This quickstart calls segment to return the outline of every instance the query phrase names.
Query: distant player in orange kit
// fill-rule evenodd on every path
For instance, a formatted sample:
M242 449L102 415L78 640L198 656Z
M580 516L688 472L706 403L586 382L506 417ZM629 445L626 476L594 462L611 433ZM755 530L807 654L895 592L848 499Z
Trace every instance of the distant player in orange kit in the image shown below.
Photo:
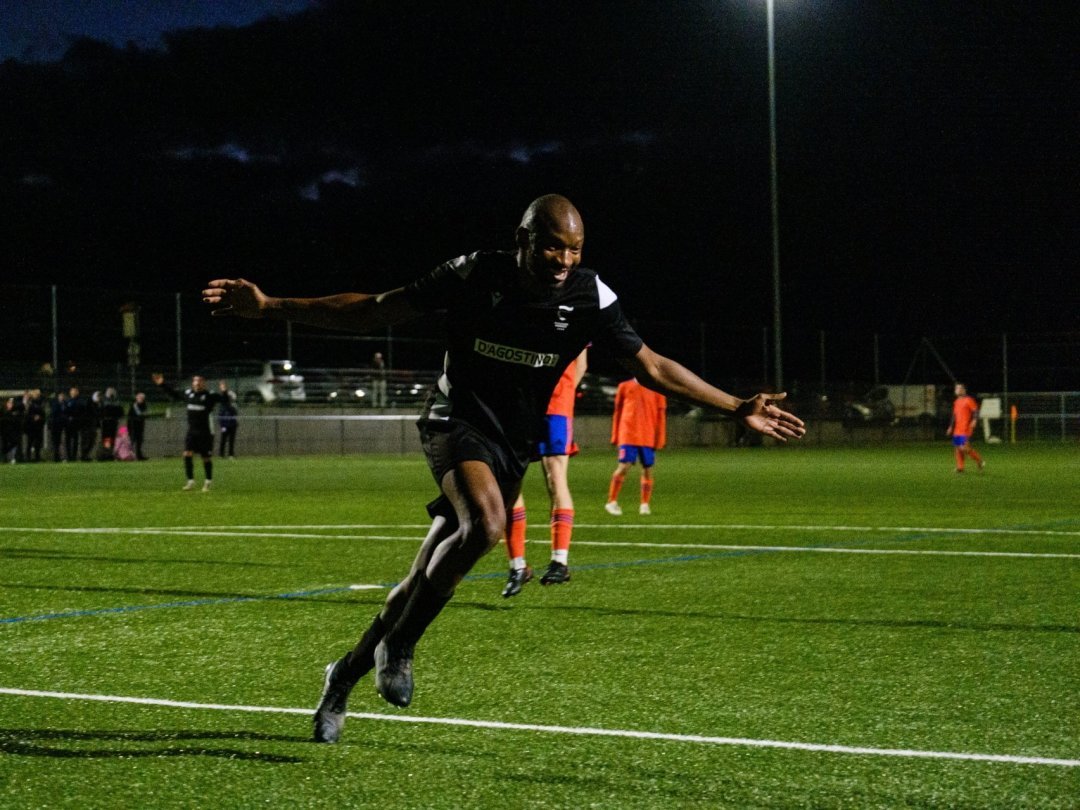
M639 513L646 516L651 513L650 503L653 487L652 467L655 461L655 450L662 449L666 442L666 397L643 386L634 378L619 384L616 394L612 428L611 443L618 447L618 464L611 478L605 511L614 515L623 514L617 500L627 472L639 459L642 465Z
M984 462L978 452L971 447L970 440L977 422L979 407L977 401L967 394L965 385L961 383L956 383L954 390L956 398L953 404L953 414L946 435L952 437L954 448L956 466L955 473L963 473L965 464L965 456L971 456L980 471L984 468Z
M567 367L553 391L546 413L544 436L537 449L542 464L546 484L551 501L551 561L541 580L542 585L561 584L569 581L568 555L574 519L574 506L568 484L568 458L577 453L577 447L573 440L573 419L576 390L587 369L587 348ZM507 550L510 561L509 576L502 592L504 598L514 597L533 576L531 567L527 564L525 555L526 511L523 497L519 495L507 518Z

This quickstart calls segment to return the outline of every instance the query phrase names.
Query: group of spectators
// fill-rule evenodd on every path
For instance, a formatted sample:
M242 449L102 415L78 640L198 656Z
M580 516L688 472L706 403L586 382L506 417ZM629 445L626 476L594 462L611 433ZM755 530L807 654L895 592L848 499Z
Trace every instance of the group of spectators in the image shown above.
M67 392L60 391L46 400L40 389L27 390L20 396L7 397L0 415L0 459L7 463L42 462L47 436L53 462L107 460L122 457L144 460L143 443L148 407L145 394L139 392L126 410L120 402L115 388L110 387L87 396L74 386Z
M139 391L126 409L119 399L113 386L85 396L76 385L65 392L60 390L47 399L40 389L26 390L22 395L5 397L0 415L0 463L40 462L50 453L54 462L70 461L147 460L144 450L145 424L150 412L146 394ZM235 440L238 424L238 414L234 396L223 380L219 385L221 391L217 417L220 433L220 453L222 457L235 455Z

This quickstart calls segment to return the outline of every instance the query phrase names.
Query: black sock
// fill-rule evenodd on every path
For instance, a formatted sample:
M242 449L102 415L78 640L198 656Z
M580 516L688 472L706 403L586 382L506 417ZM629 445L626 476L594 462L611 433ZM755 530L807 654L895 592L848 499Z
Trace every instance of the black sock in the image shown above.
M353 649L342 658L342 668L340 672L341 679L350 686L354 684L374 667L374 649L386 633L386 626L381 616L377 614L369 627Z
M188 456L184 456L184 467L187 479L192 481L194 477L194 463L192 457Z
M444 596L436 593L429 579L422 573L418 573L417 579L399 618L392 628L385 636L387 644L402 650L411 650L430 624L441 611L451 598L452 594Z
M205 459L203 463L204 470L205 476L207 482L211 481L212 479L213 464L211 460Z

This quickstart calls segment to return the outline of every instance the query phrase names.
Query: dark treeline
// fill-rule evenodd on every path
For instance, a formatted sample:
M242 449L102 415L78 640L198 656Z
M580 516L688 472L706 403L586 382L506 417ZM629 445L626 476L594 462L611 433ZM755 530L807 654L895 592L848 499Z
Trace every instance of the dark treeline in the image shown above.
M539 193L560 190L578 202L589 227L587 257L641 317L687 317L753 329L771 322L767 91L763 10L724 3L381 3L338 0L298 15L235 29L192 29L167 33L160 52L78 39L56 64L0 63L0 206L8 280L196 290L210 275L242 273L294 294L389 287L460 251L508 246L522 206ZM954 323L956 299L966 297L982 328L1073 328L1068 303L1031 289L1032 281L1068 262L1075 198L1038 123L996 104L1013 91L982 80L1018 65L1022 33L991 52L907 11L905 40L881 35L887 15L868 6L858 15L829 16L825 9L778 17L781 248L786 322L797 328L931 329ZM1042 71L1068 43L1064 31L1039 49ZM1058 70L1032 91L1038 99L1069 78Z

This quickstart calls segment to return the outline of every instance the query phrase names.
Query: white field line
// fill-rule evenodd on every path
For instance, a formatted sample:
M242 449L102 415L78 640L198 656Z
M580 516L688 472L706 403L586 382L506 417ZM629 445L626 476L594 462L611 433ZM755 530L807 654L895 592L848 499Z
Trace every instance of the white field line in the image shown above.
M829 547L777 546L755 545L698 544L635 543L615 541L574 541L573 545L613 547L688 549L711 551L752 551L887 555L986 557L1080 559L1080 554L1060 553L1011 552L940 550L928 549L881 549ZM549 543L549 541L527 541L531 543Z
M815 524L696 524L624 523L575 523L575 528L615 530L642 530L649 529L691 531L697 530L842 532L847 533L897 533L1065 537L1080 537L1080 530L1001 528L885 526L862 526ZM84 527L62 528L24 527L0 527L4 531L67 533L169 533L181 534L185 532L212 533L258 530L265 532L273 532L275 536L294 536L289 534L281 535L280 530L294 530L299 531L376 529L427 530L431 524L382 524L247 524L162 527Z
M673 550L824 553L839 554L972 557L984 558L1080 559L1080 553L1053 553L949 550L925 549L884 549L840 547L762 545L634 542L624 541L594 541L574 539L574 546L668 549ZM33 528L11 528L6 531L37 533L102 534L198 536L219 538L228 537L399 541L418 542L423 538L418 536L365 534L329 534L310 532L287 532L275 531L265 532L155 528L77 528L55 529ZM547 544L549 540L527 540L531 544ZM420 527L392 525L388 528L416 528Z
M612 737L724 746L735 746L888 757L955 760L1066 767L1080 767L1080 760L1045 757L906 749L897 749L746 738L696 735L586 727L570 727L450 718L390 715L371 713L349 712L348 717L365 720L453 726L473 728L604 737ZM0 694L17 696L144 705L197 710L311 715L311 708L255 706L189 702L161 699L44 691L0 687Z

